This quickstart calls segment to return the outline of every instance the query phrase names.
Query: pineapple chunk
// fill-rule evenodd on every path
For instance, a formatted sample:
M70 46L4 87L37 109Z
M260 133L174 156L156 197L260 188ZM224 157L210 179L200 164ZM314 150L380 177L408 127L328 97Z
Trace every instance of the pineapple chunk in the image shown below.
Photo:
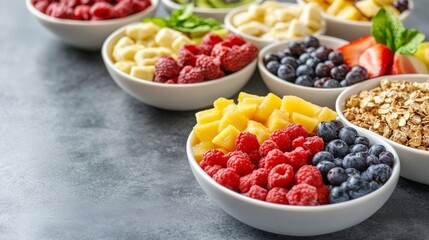
M231 125L229 125L213 138L212 143L216 146L223 148L229 151L234 151L235 149L235 141L239 133L240 133L238 129Z
M362 14L360 13L358 9L356 9L353 5L349 5L344 8L336 15L338 18L352 20L358 20L362 18Z
M376 15L377 13L381 8L381 6L380 6L372 0L363 0L356 2L355 6L363 15L369 18L370 18Z
M284 96L282 100L280 110L285 111L291 113L295 112L300 113L309 117L314 117L321 111L321 107L306 101L305 100L295 96Z
M199 124L195 125L193 129L196 136L201 142L208 141L212 141L212 140L218 133L219 120L217 120L215 121L203 124Z
M350 3L348 1L344 0L334 0L330 5L326 11L327 14L333 15L337 15L341 10L347 6L350 6Z
M214 147L213 143L209 142L200 142L192 147L192 152L198 164L202 159L204 154L204 153L214 148Z
M214 108L222 112L226 106L227 107L229 105L234 104L234 100L230 99L223 98L221 97L214 101Z
M258 122L250 120L249 119L247 126L247 128L243 131L252 133L256 135L258 140L259 144L261 144L270 137L270 133L266 127L262 124Z
M259 121L257 122L265 123L265 122L274 110L275 109L279 109L281 105L281 99L273 93L269 93L264 99L258 107L254 115L254 120Z
M323 107L319 114L318 114L317 118L319 122L327 121L331 121L336 119L337 115L338 114L334 111L326 107Z
M258 104L254 103L240 102L237 106L239 111L248 118L251 119L253 118L254 114L256 111L258 107Z
M268 128L269 132L273 132L276 130L285 128L286 126L290 124L289 119L289 113L284 111L278 110L280 109L275 109L268 119L265 125Z
M218 132L220 132L224 129L230 125L234 126L236 128L240 131L242 131L247 126L248 118L241 113L238 109L232 109L234 110L227 111L225 112L220 121L218 128Z
M208 123L213 121L218 120L222 117L222 113L218 109L212 108L213 109L209 109L198 112L195 114L197 123L200 124Z
M299 113L294 112L292 115L292 121L295 123L301 124L309 133L312 133L313 131L317 126L319 122L318 120L304 115Z
M389 11L393 13L395 16L399 17L400 13L401 14L399 10L396 8L390 5L386 6L384 6L382 7Z
M311 29L318 29L322 27L322 22L323 18L321 12L321 11L317 6L316 4L307 4L304 8L302 13L299 19L300 22L304 23L304 25Z

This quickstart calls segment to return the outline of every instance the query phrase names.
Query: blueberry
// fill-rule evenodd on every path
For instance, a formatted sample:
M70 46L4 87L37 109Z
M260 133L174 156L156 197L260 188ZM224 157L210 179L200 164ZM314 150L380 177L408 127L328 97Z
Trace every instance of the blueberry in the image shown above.
M353 145L355 142L355 140L358 135L357 131L354 128L350 127L343 127L339 132L339 138L346 142L349 146Z
M319 88L323 88L324 81L325 83L326 81L321 80L323 79L319 79L315 81L313 85L314 87Z
M340 83L337 80L331 79L327 81L323 84L323 88L337 88L341 87Z
M307 60L311 58L310 54L308 53L304 53L299 56L299 60L301 63L305 63Z
M331 203L336 203L345 202L349 200L350 200L350 198L347 193L345 189L340 187L333 187L330 192L329 197L330 204Z
M346 168L345 171L347 173L348 177L354 176L358 176L358 178L361 174L360 171L354 168Z
M358 74L363 80L367 79L367 70L364 68L358 65L356 66L354 66L350 71Z
M318 48L320 45L319 41L316 37L312 36L308 36L304 38L304 41L305 47L310 48L308 47Z
M393 167L394 159L394 155L392 153L388 151L384 151L379 154L379 158L380 162L386 164L391 167Z
M336 126L337 130L338 131L344 127L343 123L341 121L337 120L334 120L330 122L332 123Z
M320 162L325 161L333 162L334 161L334 157L331 153L324 151L320 151L313 156L312 161L313 165L318 165Z
M308 47L306 50L307 53L311 53L315 51L317 49L314 47Z
M409 7L409 1L407 0L398 0L392 3L393 7L395 7L398 11L402 13L402 12L406 11Z
M291 65L295 70L299 65L298 61L294 58L290 56L287 56L281 59L281 64L287 65Z
M354 144L362 144L368 147L369 147L369 139L367 137L361 136L359 136L355 138L355 140Z
M356 145L352 145L350 148L351 153L363 152L367 152L368 151L368 147L362 144L354 144Z
M342 165L343 159L339 158L334 158L333 163L334 163L336 167L342 167Z
M330 76L335 79L339 80L343 80L345 77L347 73L347 71L343 68L340 66L336 66L338 67L333 67L330 71Z
M332 61L328 60L324 62L324 64L329 66L329 67L331 70L334 66L335 68L335 65Z
M374 191L378 189L383 185L375 181L371 181L369 184L370 189L373 191Z
M305 75L312 77L314 77L315 74L313 69L307 65L300 65L296 70L296 76L300 76Z
M385 147L382 145L376 144L372 146L371 146L369 150L368 149L368 153L371 155L375 155L373 156L379 157L379 156L382 152L386 151Z
M351 85L361 82L365 79L356 72L352 71L351 71L347 73L345 77L345 80L347 80L347 82Z
M279 62L280 60L280 58L276 55L278 54L273 53L270 53L266 54L263 58L264 65L265 64L267 65L269 62L274 61Z
M339 139L337 139L330 141L326 146L325 151L327 151L331 153L334 157L342 158L346 156L349 152L349 148L347 144L343 140Z
M305 64L314 69L316 68L316 67L320 62L321 61L316 58L310 58L306 60Z
M289 52L294 56L299 56L305 52L305 48L304 44L297 42L292 42L290 43L289 44Z
M295 84L303 86L312 87L314 82L312 78L311 77L306 75L301 75L303 76L299 76L295 81Z
M329 52L328 59L330 60L336 65L338 65L342 64L344 60L344 56L340 52L334 51L330 53Z
M284 80L289 81L293 81L295 78L295 70L291 65L281 64L278 69L277 74L278 77Z
M330 52L332 52L332 49L329 49L324 46L321 46L319 47L313 52L315 57L322 61L324 61L328 60L328 55L329 57Z
M349 153L351 154L347 154L343 159L343 166L345 169L348 168L354 168L360 171L364 171L367 168L366 157L365 157L360 153Z
M282 60L280 59L284 59L282 58L289 56L293 56L288 52L282 51L278 51L280 52L277 52L277 55L279 59L280 62Z
M327 176L328 181L333 185L338 186L340 185L347 180L348 176L344 169L340 167L334 167L328 171Z
M337 129L336 125L332 122L321 122L317 127L316 133L317 131L317 136L321 137L324 141L325 143L337 138Z
M366 195L371 192L368 181L367 181L360 177L352 176L347 181L348 195L349 193L350 198L355 199L363 196Z
M366 161L368 166L380 164L381 163L380 161L377 157L373 155L370 155L366 157Z
M334 163L330 161L322 161L318 163L316 167L320 172L322 175L323 179L325 183L328 183L327 175L330 170L335 167L336 167Z
M375 165L370 165L366 171L370 179L379 183L385 183L390 177L392 173L392 171L391 167L385 164L379 164Z
M266 66L267 70L272 73L272 74L277 75L277 72L279 68L280 64L279 62L275 61L271 61L267 63Z
M349 82L348 81L344 79L343 81L342 79L340 83L341 87L345 87L350 86Z
M315 73L317 77L321 78L325 77L329 77L330 73L330 69L331 70L329 66L323 63L319 63L316 67L315 69Z

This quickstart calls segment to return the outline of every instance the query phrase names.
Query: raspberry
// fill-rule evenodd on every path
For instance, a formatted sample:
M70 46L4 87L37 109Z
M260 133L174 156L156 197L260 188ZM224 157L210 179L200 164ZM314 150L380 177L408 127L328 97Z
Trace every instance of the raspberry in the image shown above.
M244 39L240 36L236 34L228 34L225 40L225 41L229 42L233 45L240 45L240 46L246 43Z
M214 33L207 33L202 39L201 43L207 45L212 46L212 47L216 44L223 41L221 37L218 35Z
M274 141L277 145L280 150L284 152L290 151L291 147L291 140L285 130L276 130L271 134L270 139Z
M240 47L236 46L233 46L233 47L228 50L230 51L222 52L218 55L218 60L219 58L222 67L225 71L230 72L234 72L238 71L244 67L247 63L244 57L242 52L240 51Z
M309 157L309 152L301 147L297 147L297 148L290 152L287 152L283 155L285 155L287 159L286 163L290 164L294 169L296 171L308 163Z
M255 185L265 188L267 187L267 183L268 173L265 169L261 168L263 169L258 169L247 175L240 178L239 188L240 192L244 193L248 192L251 187Z
M322 205L324 204L328 204L329 202L329 196L330 192L329 187L325 185L320 185L322 186L317 187L318 201L318 203Z
M196 60L196 67L199 67L201 70L202 75L203 75L205 80L209 80L216 79L219 75L219 71L221 71L220 67L220 63L213 57L204 55L198 55L197 59Z
M290 205L309 206L311 206L318 205L317 198L317 191L315 187L304 183L293 186L287 194L287 198Z
M270 140L265 140L261 145L259 149L259 153L261 157L265 157L270 151L274 149L278 149L278 147L276 143L274 141Z
M96 17L100 19L111 19L113 16L113 6L110 4L106 2L96 2L95 4L91 6L90 11L91 15Z
M248 42L240 46L240 50L246 60L246 65L250 63L257 57L259 50L257 46L254 43Z
M181 47L185 49L186 49L192 53L192 54L197 55L201 54L201 52L199 48L200 47L194 44L186 44Z
M142 11L150 6L151 6L151 1L147 0L133 0L134 10L134 12L138 12Z
M196 57L192 52L187 49L182 47L179 52L178 61L178 63L180 67L191 66L195 66L196 58Z
M271 169L271 170L268 175L268 189L271 189L275 187L289 187L292 185L294 177L294 172L293 167L287 164L280 164Z
M205 44L200 44L199 46L198 44L198 48L200 52L200 54L202 54L208 56L212 55L211 54L211 53L213 46L212 46Z
M302 144L303 148L310 151L310 157L313 157L316 153L324 150L324 143L323 139L317 136L312 136L314 137L308 137L304 140L306 141Z
M310 165L306 165L304 166L303 166L296 172L295 177L295 184L301 184L305 183L316 187L321 186L323 183L322 176L320 172L317 168L317 167Z
M218 165L213 165L215 166L206 165L208 166L205 166L204 170L209 176L213 177L213 176L218 170L222 169L222 166Z
M217 57L221 58L219 57L226 55L230 50L231 44L227 42L220 42L213 47L211 52L211 56Z
M232 151L234 152L229 152L224 156L228 159L227 160L233 156L238 156L249 159L250 160L249 156L245 153L241 151Z
M176 84L178 79L178 77L176 77L171 79L170 79L165 82L167 84Z
M237 150L247 153L251 153L250 152L255 150L259 150L259 143L257 138L255 134L248 132L241 132L237 137L235 141L235 145Z
M122 1L113 6L113 15L115 18L119 18L128 16L134 13L134 6L133 2L129 1Z
M213 175L213 179L220 184L223 185L223 186L235 191L238 187L239 183L239 176L238 174L234 172L234 170L227 168L223 168L219 170Z
M74 18L80 20L89 20L91 18L90 11L90 6L84 5L78 5L74 10Z
M298 147L302 147L305 141L305 138L302 136L301 136L297 138L292 141L292 148L293 150L297 148Z
M155 67L155 75L157 76L161 76L165 77L169 79L173 78L179 75L180 69L179 65L177 63L172 57L168 56L163 56L156 62Z
M288 204L288 198L287 200L288 191L286 188L276 187L268 191L268 193L266 197L266 201L268 202L282 204Z
M308 132L299 124L290 124L284 129L289 136L290 140L292 140L292 141L297 138L301 136L306 137L304 138L308 137Z
M153 82L154 80L154 82L163 83L167 82L169 79L168 77L163 76L159 75L155 75Z
M219 165L223 167L226 167L227 163L227 159L221 151L217 149L213 149L204 153L203 157L199 164L201 167L201 168L205 169L206 166L210 166Z
M270 151L265 158L265 161L264 168L268 170L269 171L271 171L271 169L279 164L288 162L287 161L287 159L283 153L278 149L274 149Z
M195 68L191 66L186 66L180 71L177 83L183 84L196 83L204 81L204 77L202 74L200 69L199 68Z
M253 167L252 163L248 158L244 158L239 156L233 156L229 158L227 162L227 167L234 170L238 175L243 176L244 176L252 172L254 167Z
M265 201L267 196L268 191L260 186L255 185L251 187L248 193L248 197L260 200Z
M265 157L263 157L259 160L258 167L260 169L265 169L266 160Z
M38 1L40 2L35 2L34 5L34 7L40 11L41 12L46 13L46 11L50 3L48 2L50 1Z
M94 0L80 0L81 4L84 5L92 5L94 2Z
M61 0L60 2L61 4L71 8L74 8L80 4L80 1L78 0Z

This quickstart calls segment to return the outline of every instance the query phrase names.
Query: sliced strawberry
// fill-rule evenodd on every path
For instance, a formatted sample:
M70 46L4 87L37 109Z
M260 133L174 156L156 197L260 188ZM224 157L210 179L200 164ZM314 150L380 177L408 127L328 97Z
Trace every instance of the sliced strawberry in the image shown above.
M337 50L342 53L344 57L344 62L350 67L354 67L352 66L358 65L360 55L367 49L377 44L373 36L365 36L351 42L350 43L339 48Z
M423 62L418 58L414 56L408 55L403 55L399 53L395 53L391 69L390 70L389 74L393 75L396 74L414 74L416 73L425 74L429 73L428 69L427 68Z
M368 78L373 78L385 75L388 71L392 63L393 57L393 53L386 45L380 44L371 47L364 51L360 56L358 64L366 69L368 73Z

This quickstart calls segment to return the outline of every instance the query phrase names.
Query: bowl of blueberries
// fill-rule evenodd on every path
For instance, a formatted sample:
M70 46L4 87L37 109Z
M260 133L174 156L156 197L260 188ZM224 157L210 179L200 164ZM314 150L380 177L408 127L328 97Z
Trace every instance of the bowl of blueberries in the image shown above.
M349 42L338 38L320 35L294 39L269 45L265 47L260 51L258 59L258 67L264 82L267 85L268 89L278 95L294 95L327 107L334 108L336 99L340 93L350 86L363 81L367 79L367 72L362 66L349 66L344 63L344 56L339 52L335 50Z

